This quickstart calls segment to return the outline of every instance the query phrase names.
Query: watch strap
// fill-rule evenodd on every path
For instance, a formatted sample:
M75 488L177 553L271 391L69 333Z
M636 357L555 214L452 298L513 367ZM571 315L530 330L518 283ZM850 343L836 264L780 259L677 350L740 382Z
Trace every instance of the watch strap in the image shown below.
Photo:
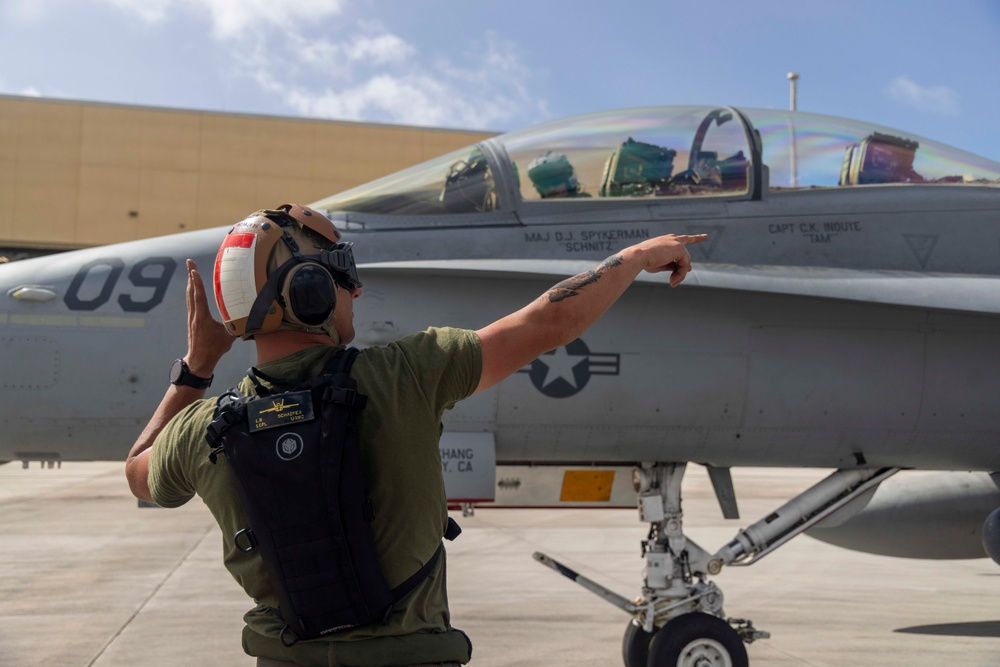
M198 376L191 372L189 367L183 359L177 359L171 369L171 375L170 382L175 385L191 387L197 389L208 389L211 385L214 378L214 374L208 378ZM181 367L179 373L175 373L172 369L178 365Z

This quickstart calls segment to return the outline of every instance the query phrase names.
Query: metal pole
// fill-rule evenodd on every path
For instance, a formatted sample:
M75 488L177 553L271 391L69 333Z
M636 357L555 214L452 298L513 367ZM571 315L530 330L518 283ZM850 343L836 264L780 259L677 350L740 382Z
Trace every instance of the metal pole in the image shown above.
M799 78L799 74L795 72L790 72L786 75L790 83L790 111L797 111L797 81Z
M794 124L794 120L790 117L788 123L789 123L790 145L790 183L792 188L798 188L797 161L797 143ZM790 111L795 112L797 108L797 81L799 78L799 74L795 72L790 72L786 75L790 83Z

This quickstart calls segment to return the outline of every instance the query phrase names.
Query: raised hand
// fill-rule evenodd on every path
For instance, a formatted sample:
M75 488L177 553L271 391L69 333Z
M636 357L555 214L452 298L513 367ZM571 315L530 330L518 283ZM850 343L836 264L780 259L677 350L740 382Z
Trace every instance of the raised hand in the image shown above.
M231 348L236 338L227 331L224 325L213 317L209 307L205 287L201 276L194 261L187 258L186 265L188 276L186 295L188 318L188 351L185 359L193 374L203 377L211 376L217 363Z

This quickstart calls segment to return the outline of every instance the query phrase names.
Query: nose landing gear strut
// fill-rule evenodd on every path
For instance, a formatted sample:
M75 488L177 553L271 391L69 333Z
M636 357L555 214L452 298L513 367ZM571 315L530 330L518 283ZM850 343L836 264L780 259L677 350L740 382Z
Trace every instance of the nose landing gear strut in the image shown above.
M625 667L745 667L749 663L744 645L771 635L756 629L750 620L725 617L722 590L707 578L728 565L750 565L866 492L873 491L882 480L897 472L898 468L838 470L750 527L740 531L735 538L712 555L684 535L681 505L681 485L686 463L649 463L635 469L632 477L639 500L640 519L650 524L649 534L642 544L646 564L641 598L632 601L583 576L542 553L535 552L534 558L632 615L623 639L623 658Z

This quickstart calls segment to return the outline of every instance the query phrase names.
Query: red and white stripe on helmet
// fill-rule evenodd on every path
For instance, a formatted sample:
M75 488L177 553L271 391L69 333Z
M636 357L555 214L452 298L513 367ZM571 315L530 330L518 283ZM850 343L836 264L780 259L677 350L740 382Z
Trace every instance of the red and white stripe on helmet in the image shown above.
M229 321L248 317L257 293L255 275L255 252L257 236L253 233L230 233L225 239L219 249L216 260L214 278L215 296L221 314L224 320Z

